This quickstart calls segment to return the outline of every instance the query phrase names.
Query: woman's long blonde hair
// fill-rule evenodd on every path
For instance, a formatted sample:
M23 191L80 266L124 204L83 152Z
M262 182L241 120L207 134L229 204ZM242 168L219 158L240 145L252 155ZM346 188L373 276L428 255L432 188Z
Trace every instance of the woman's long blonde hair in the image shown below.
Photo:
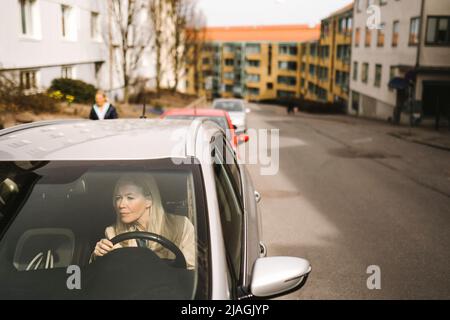
M119 178L115 186L113 196L113 204L116 211L116 222L114 229L116 235L127 232L136 231L137 225L135 224L125 224L121 221L120 216L117 211L117 207L115 201L116 194L119 187L125 184L129 184L138 187L146 198L151 200L152 203L149 214L149 225L147 231L151 231L160 230L160 234L165 233L164 226L165 228L165 214L158 186L153 176L149 174L141 173L128 173ZM123 245L127 246L129 245L128 241L124 241Z

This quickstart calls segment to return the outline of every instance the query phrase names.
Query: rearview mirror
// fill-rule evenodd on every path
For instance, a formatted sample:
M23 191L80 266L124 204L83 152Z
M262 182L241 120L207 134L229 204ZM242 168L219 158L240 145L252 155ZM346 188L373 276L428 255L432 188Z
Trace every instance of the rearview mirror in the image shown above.
M290 257L264 257L256 260L253 270L251 285L251 292L254 297L274 297L286 294L299 289L304 285L311 270L310 262L302 258Z

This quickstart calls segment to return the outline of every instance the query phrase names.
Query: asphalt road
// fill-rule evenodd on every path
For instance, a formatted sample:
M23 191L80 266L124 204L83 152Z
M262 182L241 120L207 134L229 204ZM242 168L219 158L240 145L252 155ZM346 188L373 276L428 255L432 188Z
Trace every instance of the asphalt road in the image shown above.
M257 190L262 194L261 209L263 220L263 237L270 256L284 255L304 257L311 262L313 270L304 289L282 298L293 299L450 299L450 152L416 144L396 138L389 134L394 128L384 123L360 120L344 116L323 116L300 114L288 117L282 108L252 104L249 116L249 127L259 129L279 129L279 168L275 175L261 175L262 163L248 165ZM368 290L367 280L373 273L367 274L368 266L379 266L381 289ZM278 148L269 148L274 156ZM244 157L248 164L250 160L247 152Z

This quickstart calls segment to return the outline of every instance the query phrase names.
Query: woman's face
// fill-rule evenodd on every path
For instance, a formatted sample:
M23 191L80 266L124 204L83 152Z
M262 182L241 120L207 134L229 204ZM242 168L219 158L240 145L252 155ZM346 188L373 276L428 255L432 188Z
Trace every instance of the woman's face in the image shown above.
M96 94L95 99L97 105L99 106L103 106L103 105L106 101L105 96L104 98L103 94Z
M115 206L120 219L123 223L128 224L136 222L140 222L141 225L145 225L145 222L149 215L149 210L151 206L151 200L147 198L142 194L142 190L138 187L134 185L125 183L127 184L122 184L117 187L115 197Z

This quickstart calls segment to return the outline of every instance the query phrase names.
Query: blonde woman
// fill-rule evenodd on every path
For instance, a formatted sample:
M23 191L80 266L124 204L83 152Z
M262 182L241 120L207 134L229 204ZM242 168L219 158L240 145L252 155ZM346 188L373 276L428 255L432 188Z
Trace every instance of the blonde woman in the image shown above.
M96 94L95 99L96 102L92 107L89 117L89 119L94 120L100 120L117 119L118 115L116 110L114 106L113 106L109 103L106 95L104 91L99 90Z
M167 259L174 259L174 254L163 246L153 241L143 244L143 240L135 239L127 240L115 245L109 240L117 235L128 232L138 231L151 232L163 236L175 244L182 252L186 260L187 269L195 269L195 232L192 223L185 217L173 215L164 211L161 200L159 189L152 175L132 173L122 177L117 182L114 190L113 201L117 216L116 224L106 227L105 234L106 238L102 239L97 243L93 254L96 256L102 256L114 249L126 247L146 246L155 252L160 258Z

